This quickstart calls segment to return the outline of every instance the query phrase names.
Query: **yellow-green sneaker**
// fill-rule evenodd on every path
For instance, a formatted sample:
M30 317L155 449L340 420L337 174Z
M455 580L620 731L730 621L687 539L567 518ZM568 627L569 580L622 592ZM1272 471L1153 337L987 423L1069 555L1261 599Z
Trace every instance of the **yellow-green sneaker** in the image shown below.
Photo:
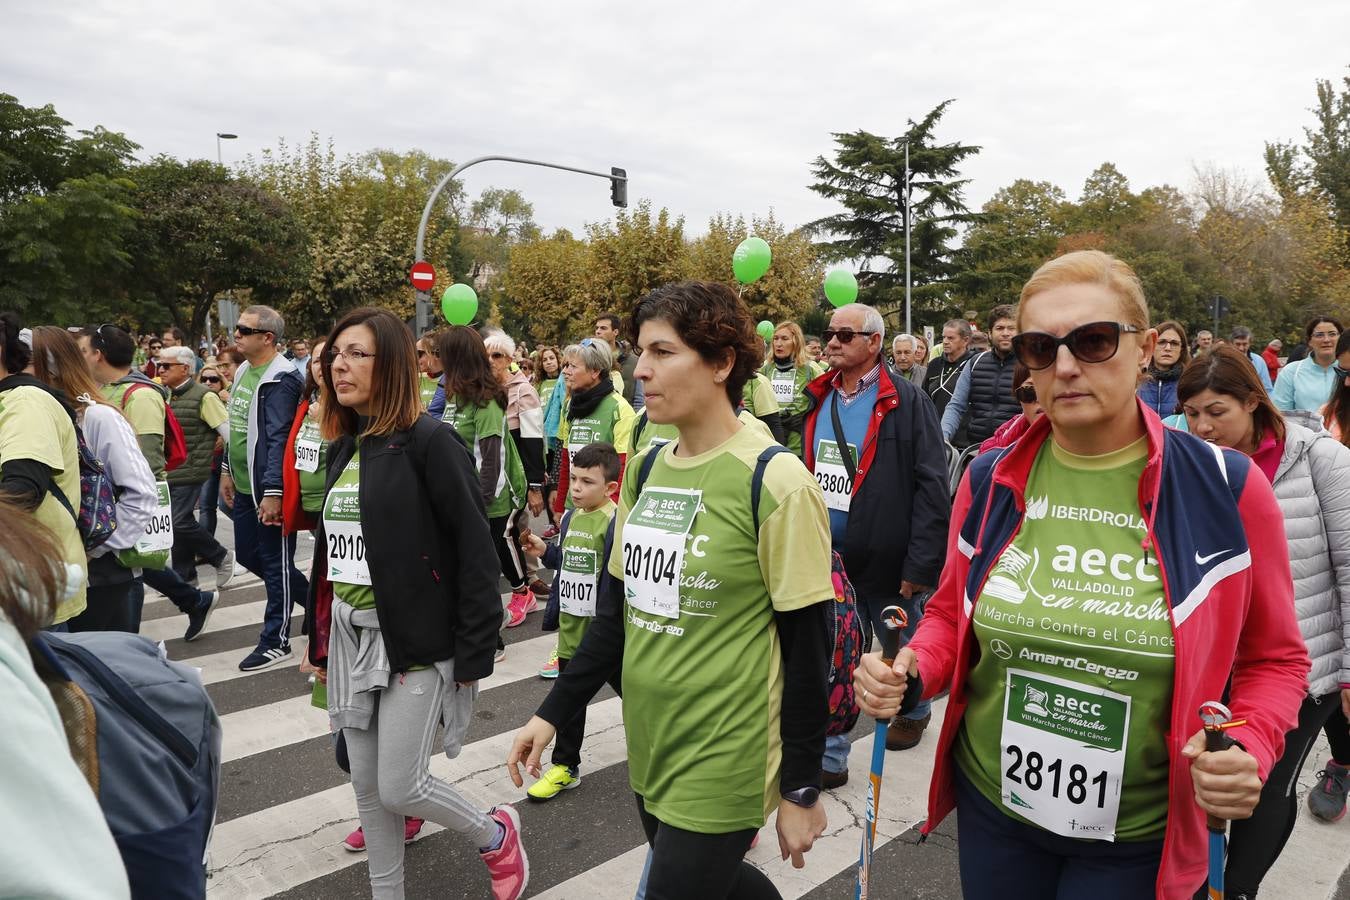
M566 765L555 764L542 775L528 790L527 794L531 800L540 802L550 800L561 792L579 786L581 779L579 774Z

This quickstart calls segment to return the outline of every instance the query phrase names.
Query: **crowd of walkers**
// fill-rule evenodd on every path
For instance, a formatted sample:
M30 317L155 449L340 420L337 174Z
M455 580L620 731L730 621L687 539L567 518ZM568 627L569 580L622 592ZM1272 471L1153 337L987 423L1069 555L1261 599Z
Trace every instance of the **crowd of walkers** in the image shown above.
M539 803L581 786L586 705L606 683L621 693L630 782L649 850L637 895L647 898L777 898L779 890L744 856L772 817L782 858L799 867L828 826L820 794L848 783L850 736L834 724L835 622L846 579L867 648L893 605L904 611L898 656L863 655L850 684L860 712L889 722L884 745L897 753L918 748L942 696L925 835L955 810L964 896L1192 898L1207 884L1206 817L1232 821L1227 896L1254 898L1298 818L1297 777L1322 734L1332 749L1307 803L1319 820L1342 818L1350 775L1350 342L1335 319L1317 316L1287 359L1278 340L1256 353L1245 327L1220 340L1175 321L1152 323L1141 283L1124 260L1084 250L1046 262L1012 303L945 322L932 350L920 335L888 336L879 311L856 303L837 308L818 338L785 321L762 339L744 301L727 285L687 281L658 288L569 344L528 350L500 330L453 326L418 336L388 310L356 308L322 337L290 341L277 311L256 305L241 312L230 344L192 350L177 330L139 341L112 323L69 330L0 315L0 672L12 710L1 743L50 750L66 739L21 650L38 630L138 632L146 583L175 603L195 640L240 566L259 578L267 595L259 642L238 667L252 672L292 660L290 617L305 610L303 669L322 685L340 764L349 769L361 826L344 844L367 855L373 897L403 897L405 842L430 820L478 848L498 900L521 897L530 877L519 815L509 804L483 809L428 770L435 744L458 756L481 685L507 653L502 631L532 622L558 639L538 674L555 682L544 703L504 750L511 779ZM46 781L85 831L86 867L52 875L73 880L116 867L116 853L64 763L33 772L20 764L6 780ZM91 465L111 483L108 533L95 540L85 506ZM1228 749L1209 751L1196 710L1214 700L1232 710ZM315 538L310 572L295 567L297 537ZM218 511L232 522L232 550L215 537Z

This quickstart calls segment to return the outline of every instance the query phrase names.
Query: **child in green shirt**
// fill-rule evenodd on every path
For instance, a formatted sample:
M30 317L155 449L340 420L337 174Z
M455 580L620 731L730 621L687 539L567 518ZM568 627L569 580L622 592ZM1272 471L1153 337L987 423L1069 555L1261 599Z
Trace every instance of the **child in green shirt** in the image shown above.
M565 670L594 616L603 562L606 557L606 536L616 508L610 497L617 491L621 459L610 443L590 443L576 453L569 470L569 491L572 507L563 519L557 545L549 545L527 530L521 536L521 548L541 559L543 565L556 571L549 602L560 604L558 660L559 672ZM527 792L532 801L545 801L580 784L579 766L585 723L585 708L559 729L550 767Z

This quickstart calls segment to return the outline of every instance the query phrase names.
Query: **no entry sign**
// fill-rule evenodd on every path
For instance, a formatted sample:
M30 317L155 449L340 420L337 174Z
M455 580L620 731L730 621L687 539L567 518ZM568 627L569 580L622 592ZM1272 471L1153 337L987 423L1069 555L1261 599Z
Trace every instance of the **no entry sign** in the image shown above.
M410 271L409 278L413 287L420 291L431 291L435 278L435 269L429 262L419 261L414 264Z

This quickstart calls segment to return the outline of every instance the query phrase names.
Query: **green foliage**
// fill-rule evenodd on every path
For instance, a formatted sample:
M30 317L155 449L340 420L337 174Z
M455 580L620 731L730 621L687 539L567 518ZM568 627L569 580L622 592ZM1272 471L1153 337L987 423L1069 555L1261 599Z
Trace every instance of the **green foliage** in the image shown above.
M968 209L963 196L968 181L959 177L960 163L981 150L978 146L938 142L933 132L952 100L940 104L917 123L911 120L905 133L891 139L864 131L834 134L836 149L833 160L818 156L811 167L815 181L809 189L842 205L845 211L811 222L806 228L825 238L817 246L826 262L850 260L857 264L861 300L890 313L903 306L905 279L905 233L907 220L911 230L911 270L915 310L938 310L946 306L951 280L959 271L954 244L962 228L979 223L983 216ZM905 188L905 146L909 146L910 192Z
M130 200L135 186L126 176L126 166L138 146L121 135L100 128L69 134L70 123L58 116L52 106L26 108L12 95L0 94L0 308L17 310L34 321L65 323L84 322L87 315L125 311L126 301L120 280L130 271L132 260L124 245L136 226L136 212Z

